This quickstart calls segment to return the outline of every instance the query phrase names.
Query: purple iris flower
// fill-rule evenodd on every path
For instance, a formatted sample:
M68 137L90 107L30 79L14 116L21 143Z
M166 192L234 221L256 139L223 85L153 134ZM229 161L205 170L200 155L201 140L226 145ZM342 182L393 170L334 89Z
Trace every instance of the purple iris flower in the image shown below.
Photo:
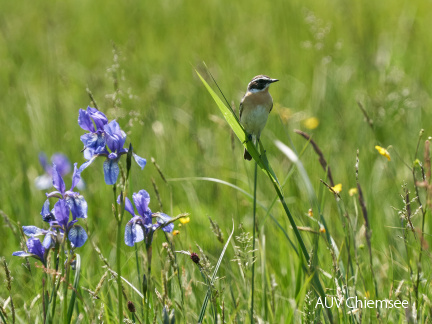
M74 172L72 178L72 185L70 190L66 190L65 184L63 179L57 170L55 163L52 168L53 178L53 186L58 190L47 194L48 199L53 197L59 199L55 204L53 209L51 211L49 199L46 200L42 208L41 214L44 221L48 222L52 228L59 228L61 233L65 233L74 247L81 247L86 241L88 236L84 229L80 226L75 224L78 218L87 218L87 203L83 196L73 190L81 178L80 174L81 172L77 167L77 163L74 164ZM70 212L72 215L72 220L69 222Z
M119 174L119 170L118 161L121 155L128 153L127 149L123 148L126 138L125 132L121 130L119 125L115 120L104 126L104 130L106 135L106 143L111 153L108 153L107 158L104 163L103 167L104 171L105 182L110 185L116 182ZM144 164L142 168L146 165Z
M52 185L52 164L55 164L58 172L62 177L70 173L71 169L71 164L68 158L64 154L60 153L56 153L51 156L51 164L44 152L39 152L39 161L45 172L45 174L38 176L35 180L35 184L36 188L40 190L44 190L49 189ZM78 188L83 189L84 185L83 181L79 181Z
M62 176L63 176L67 175L71 170L71 164L67 156L61 153L54 153L51 157L51 163L48 163L48 159L44 152L40 152L38 158L39 156L39 161L41 165L44 169L47 174L52 175L52 163L56 164L57 170Z
M98 156L104 156L107 158L104 163L103 167L104 171L104 177L106 184L111 185L116 183L120 170L118 164L121 155L128 153L128 149L124 148L126 137L126 133L122 131L116 120L107 123L105 115L94 108L88 107L87 111L80 109L80 115L78 121L82 128L91 132L82 136L81 139L85 145L84 156L88 161L83 164L80 168L81 171L88 167ZM143 169L146 164L146 160L133 153L134 158L137 164ZM90 122L93 121L95 125Z
M125 233L125 245L132 246L136 243L144 240L145 238L146 245L150 245L152 241L153 233L159 228L166 232L172 232L174 228L174 224L169 224L163 227L162 226L170 221L171 217L162 213L153 214L148 206L150 202L150 197L147 191L141 189L139 192L133 194L133 200L139 215L136 215L131 201L126 196L125 201L125 208L132 216L131 220L126 224ZM157 221L154 225L152 219L156 217ZM120 195L117 202L120 203Z
M27 246L28 252L22 251L13 252L12 256L27 257L33 257L39 260L46 266L46 261L50 248L54 246L56 234L52 231L49 231L37 228L36 226L23 226L23 230L24 234L30 237L27 241ZM41 243L39 239L34 236L45 235L43 242Z
M80 109L79 112L78 123L81 128L89 132L81 136L81 140L85 147L84 152L84 156L88 161L95 155L99 154L105 151L105 141L104 126L109 122L106 116L96 108L88 107L87 110Z

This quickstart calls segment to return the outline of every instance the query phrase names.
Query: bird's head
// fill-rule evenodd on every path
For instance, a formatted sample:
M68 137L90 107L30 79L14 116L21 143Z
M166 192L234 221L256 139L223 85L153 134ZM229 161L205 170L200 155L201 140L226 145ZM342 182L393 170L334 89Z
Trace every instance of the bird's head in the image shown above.
M271 84L280 80L276 79L273 79L267 76L263 75L258 75L253 78L248 85L247 91L250 92L258 92L267 90L270 85Z

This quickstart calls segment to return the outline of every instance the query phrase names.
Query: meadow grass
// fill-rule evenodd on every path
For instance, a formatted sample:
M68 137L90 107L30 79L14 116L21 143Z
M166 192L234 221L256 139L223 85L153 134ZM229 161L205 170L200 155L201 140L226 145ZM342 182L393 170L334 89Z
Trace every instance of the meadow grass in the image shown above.
M84 131L77 125L78 109L93 105L86 90L90 90L98 107L126 131L135 151L148 160L143 171L132 164L128 193L146 189L151 195L150 209L174 216L189 213L190 223L174 223L179 235L155 233L150 278L147 271L149 255L143 242L136 248L120 245L122 275L130 284L123 282L123 313L134 322L165 322L197 323L204 301L208 303L203 323L223 322L232 323L250 322L252 265L254 261L254 320L271 323L330 322L329 314L316 304L315 277L319 279L327 296L409 300L409 309L364 309L349 315L349 308L330 309L334 322L412 322L425 323L431 320L430 265L431 226L430 159L427 151L432 119L430 94L432 90L430 21L432 5L425 1L344 2L340 1L215 1L196 2L172 1L146 2L80 1L1 2L0 19L0 122L0 201L1 219L0 255L5 258L0 275L0 321L23 323L42 322L44 315L42 292L45 275L35 260L12 257L12 252L23 249L22 225L44 226L39 214L46 195L34 187L34 179L43 173L37 153L64 152L72 162L84 163L80 138ZM68 289L69 298L76 292L72 322L118 323L118 282L116 278L117 223L112 211L113 191L104 181L101 159L82 173L87 187L81 191L88 203L88 219L82 223L90 238L78 251L81 263L78 289ZM195 69L217 91L202 62L205 61L229 102L236 108L252 76L266 74L281 80L270 89L275 105L261 137L268 160L281 185L286 204L303 239L310 263L306 259L272 183L264 172L257 173L255 258L252 254L254 163L242 160L243 148L197 75ZM63 323L65 305L61 289L52 321ZM287 145L300 160L295 164L275 142ZM213 273L234 224L235 231L213 279ZM197 266L187 254L175 251L196 252L201 264ZM376 145L389 150L390 162L375 149ZM136 313L128 312L128 300L134 302ZM311 136L309 140L293 131L297 128ZM343 189L337 194L329 189L340 183ZM73 286L75 274L72 270L68 281ZM320 148L321 156L316 153L312 141ZM350 188L358 188L351 197ZM129 220L126 213L122 226Z

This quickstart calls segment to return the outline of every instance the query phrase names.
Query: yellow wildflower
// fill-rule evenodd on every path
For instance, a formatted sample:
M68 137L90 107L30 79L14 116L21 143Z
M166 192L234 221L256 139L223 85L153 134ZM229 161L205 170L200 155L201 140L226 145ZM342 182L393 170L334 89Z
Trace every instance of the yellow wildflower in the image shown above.
M181 224L186 224L190 222L190 217L183 217L179 219L179 220Z
M313 218L313 211L314 210L310 209L308 211L308 216L312 218Z
M326 231L324 227L321 227L319 230L320 233L326 233Z
M308 129L312 130L318 127L319 125L319 119L315 117L312 117L308 118L303 121L303 125Z
M365 297L368 298L370 298L370 292L368 291L365 292Z
M338 183L340 184L338 184L333 187L332 188L333 191L337 193L340 193L342 190L342 184Z
M352 188L348 190L350 191L348 192L350 196L353 196L358 193L358 189L356 188Z
M180 231L178 230L174 230L173 233L174 236L178 235L179 233L180 235Z
M380 155L385 156L390 162L391 158L389 152L385 149L379 146L375 146L375 149L377 149Z

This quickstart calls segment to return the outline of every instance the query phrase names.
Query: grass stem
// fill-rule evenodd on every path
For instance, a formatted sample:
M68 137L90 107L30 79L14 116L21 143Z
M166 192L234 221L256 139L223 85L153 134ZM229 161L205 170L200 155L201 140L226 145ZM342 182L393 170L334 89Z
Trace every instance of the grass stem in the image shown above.
M253 207L253 231L252 252L252 269L251 290L251 303L250 314L251 324L255 323L254 322L253 318L254 302L254 282L255 270L254 272L255 266L255 249L256 227L256 201L257 179L257 169L258 165L255 161L254 182L254 186Z

